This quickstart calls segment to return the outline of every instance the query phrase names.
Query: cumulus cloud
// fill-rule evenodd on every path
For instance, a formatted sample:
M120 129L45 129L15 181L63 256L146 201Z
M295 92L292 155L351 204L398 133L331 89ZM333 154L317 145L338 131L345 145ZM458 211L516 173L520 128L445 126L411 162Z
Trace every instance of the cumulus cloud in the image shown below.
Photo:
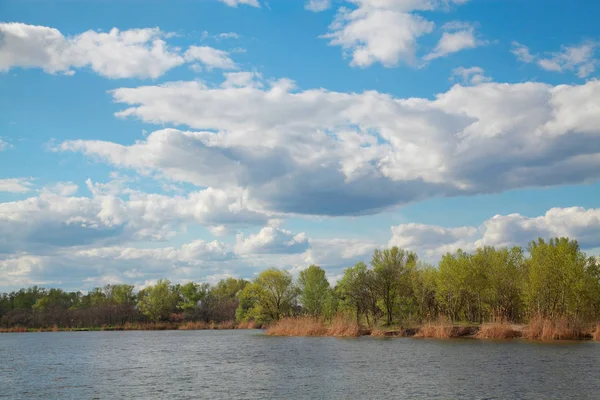
M478 227L468 226L449 228L432 225L414 224L404 224L392 227L392 237L388 244L417 251L422 257L430 261L437 261L444 253L456 251L460 248L467 251L472 251L479 247L488 245L497 247L526 246L529 242L538 238L565 237L578 240L580 245L584 249L590 249L600 246L600 209L585 209L581 207L572 207L568 208L552 208L543 215L536 217L528 217L517 213L506 215L497 215L485 221Z
M349 0L356 8L341 7L338 11L336 18L329 28L329 32L321 37L331 40L330 45L341 46L351 58L351 66L366 67L378 62L387 67L392 67L397 65L401 62L408 64L415 64L417 41L421 36L431 33L434 28L434 23L415 13L417 11L430 11L446 8L450 5L466 3L466 0ZM455 48L459 38L449 38L444 41L451 42ZM449 48L449 44L443 48Z
M453 70L451 75L450 80L457 81L463 85L476 85L487 82L491 82L493 80L491 78L484 75L485 71L480 67L472 67L468 68L460 67Z
M191 46L185 51L184 58L188 61L199 61L208 69L218 68L223 69L236 69L237 67L227 52L206 46Z
M425 56L424 60L429 61L437 58L444 57L462 50L475 48L486 44L486 42L476 37L475 33L475 29L471 24L456 22L446 23L443 28L445 31L433 51Z
M116 114L121 117L136 117L148 123L186 125L201 131L160 130L129 146L105 141L68 141L59 145L58 150L80 152L118 167L198 186L243 191L252 206L277 213L324 215L351 215L373 213L389 207L434 196L448 196L498 192L523 187L556 185L596 181L600 176L597 166L600 159L600 81L589 81L582 85L553 86L540 83L511 84L485 83L466 87L457 85L432 99L398 98L372 91L357 94L326 91L322 89L298 91L290 80L275 81L263 88L252 80L241 79L242 84L208 87L200 82L177 82L161 85L113 90L114 99L129 106Z
M0 192L19 193L24 193L29 192L32 188L33 184L31 178L5 178L0 180Z
M236 236L236 244L235 251L239 254L288 254L301 253L307 250L308 246L308 239L305 233L294 234L289 231L275 227L268 226L261 229L259 233L246 236L241 233Z
M49 73L74 74L76 69L87 67L100 75L110 78L157 78L169 70L190 61L199 61L209 68L219 68L232 69L235 65L226 52L208 47L190 47L183 55L179 48L169 46L165 41L170 35L156 28L133 29L121 31L114 27L108 32L89 31L73 36L65 36L55 28L17 23L0 23L0 71L7 71L14 67L29 68L41 68Z
M0 203L0 253L33 252L44 254L58 248L85 246L103 246L119 243L135 241L160 241L171 237L188 224L198 224L209 227L216 226L248 226L265 224L267 216L248 208L243 197L243 193L227 192L210 188L183 196L169 196L131 191L126 197L97 192L91 197L73 197L76 185L61 185L51 190L47 189L40 191L38 196L19 201Z
M569 71L574 73L581 78L586 78L595 72L600 62L596 55L597 51L600 46L597 42L588 41L579 45L573 46L562 46L561 51L548 53L544 55L533 55L530 51L528 47L517 42L513 42L512 53L516 56L518 60L527 63L535 63L541 68L547 71L558 72L564 72Z

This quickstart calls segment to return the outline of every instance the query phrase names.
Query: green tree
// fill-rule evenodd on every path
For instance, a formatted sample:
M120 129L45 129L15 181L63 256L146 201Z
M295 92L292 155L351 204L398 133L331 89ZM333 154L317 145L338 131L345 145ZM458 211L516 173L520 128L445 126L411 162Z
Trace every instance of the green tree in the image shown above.
M305 312L312 316L320 316L324 314L326 308L331 300L332 295L330 285L326 278L326 273L320 266L312 265L300 272L298 279L298 283L300 294L299 299Z
M390 249L379 250L375 250L371 262L375 276L377 288L382 307L389 326L393 323L395 311L399 306L401 299L401 294L407 295L410 288L410 283L409 268L417 262L417 255L394 246Z
M138 307L141 313L145 315L151 320L156 322L162 320L166 320L175 309L179 301L179 297L178 294L171 285L169 280L159 280L154 286L150 286L142 290L138 294Z
M552 239L547 242L540 238L535 242L531 242L529 246L528 274L526 294L526 298L530 315L538 314L544 317L571 316L575 317L586 316L590 318L595 317L597 301L598 285L597 267L595 261L586 257L579 247L577 241L561 238Z
M287 271L271 268L260 273L254 282L245 286L240 295L240 310L236 313L236 317L241 320L246 320L253 319L259 322L269 322L278 320L283 317L291 315L296 302L297 290L293 284L291 275Z

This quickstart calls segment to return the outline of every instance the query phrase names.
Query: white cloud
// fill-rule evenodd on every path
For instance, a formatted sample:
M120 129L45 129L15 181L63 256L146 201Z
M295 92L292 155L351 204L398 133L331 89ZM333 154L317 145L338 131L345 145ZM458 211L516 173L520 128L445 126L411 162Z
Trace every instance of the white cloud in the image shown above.
M227 52L206 46L190 46L184 55L186 61L190 62L193 61L199 61L208 69L216 68L225 69L236 69L237 66L229 56Z
M311 264L322 265L332 281L338 280L344 269L360 261L369 262L373 251L387 244L363 239L311 239L274 227L265 227L258 234L238 237L235 250L223 242L197 240L178 246L144 248L123 246L99 246L59 249L41 254L12 254L0 257L0 288L14 288L36 284L51 284L74 289L87 289L105 282L123 282L139 285L165 277L175 282L212 280L227 276L250 278L267 266L285 268L296 273ZM436 263L445 252L453 252L460 248L469 251L484 245L502 246L525 245L539 237L567 236L578 240L584 250L600 247L600 209L572 208L552 208L542 216L528 217L519 214L497 215L477 226L447 227L410 223L391 227L392 236L386 246L397 246L417 252L421 259Z
M75 194L78 190L78 186L72 182L59 182L53 185L46 186L40 191L43 193L48 192L46 193L51 193L56 194L62 196L71 196Z
M265 224L268 219L266 215L248 208L241 192L232 191L228 193L210 188L183 196L170 196L130 191L125 199L91 184L93 191L93 197L72 197L76 185L59 185L52 189L41 190L38 196L19 201L0 203L0 253L24 251L33 251L44 254L53 249L58 248L84 246L101 246L136 241L158 241L168 239L189 224L199 224L209 228L215 226L249 226Z
M0 46L0 71L7 71L14 67L31 68L41 68L51 74L60 73L73 76L75 69L87 67L100 75L110 78L157 78L169 70L190 61L199 60L208 67L231 68L233 61L229 59L226 52L208 47L190 47L185 54L185 59L180 49L168 45L165 40L172 36L156 28L134 29L119 31L116 27L107 32L88 31L74 36L65 36L58 30L50 27L29 25L21 23L0 23L0 35L2 39Z
M136 117L148 123L185 125L205 131L158 130L132 145L124 145L103 141L68 141L58 147L64 151L78 151L121 168L133 169L143 174L225 191L242 190L252 207L277 213L329 215L347 215L373 213L389 207L434 196L450 196L497 192L516 188L596 181L600 176L597 166L600 159L600 81L589 81L582 85L555 87L540 83L511 84L487 83L465 87L457 85L432 99L398 98L372 91L359 94L314 90L294 91L292 82L280 79L264 89L255 83L232 87L208 87L200 82L178 82L161 85L118 89L113 92L115 100L130 106L117 114L122 117Z
M453 70L451 75L450 80L458 80L461 84L466 85L476 85L487 82L491 82L493 80L491 78L484 75L485 71L480 67L472 67L468 68L460 67Z
M12 147L9 143L5 141L0 138L0 151L3 151Z
M32 190L32 180L29 178L7 178L3 179L0 179L0 192L19 193L25 193Z
M221 86L224 88L239 88L243 87L254 88L260 88L264 87L262 80L262 76L260 73L252 72L233 72L229 73L224 73L225 79Z
M259 233L247 236L241 233L236 236L236 245L235 250L237 254L287 254L302 253L308 249L308 239L305 233L300 233L295 235L289 231L274 227L267 226L261 229Z
M241 36L234 32L223 32L225 33L220 33L218 36L219 39L239 39L240 37Z
M451 22L453 23L448 23L444 26L445 32L443 33L441 38L433 51L423 58L427 61L442 57L449 56L447 55L466 49L470 49L485 45L485 41L476 38L474 31L475 30L472 25L458 22Z
M467 226L454 228L447 228L433 225L413 224L405 224L392 227L392 237L388 245L393 245L417 251L421 257L433 262L438 261L443 254L456 251L460 248L467 251L472 251L479 247L487 245L499 247L508 247L517 245L526 247L528 243L540 237L546 239L554 237L567 237L578 240L580 245L584 250L600 247L600 209L585 209L581 207L553 208L547 211L544 215L536 217L527 217L520 214L497 215L485 221L478 227Z
M402 62L409 64L415 64L417 43L418 38L432 32L434 28L434 23L427 20L413 11L430 11L446 8L453 4L463 4L466 0L348 0L357 8L351 9L342 6L338 11L336 18L329 28L329 32L321 37L331 40L329 44L341 46L352 58L351 66L366 67L378 62L387 67L393 67Z
M548 71L557 72L564 72L569 71L574 73L581 78L586 78L595 72L600 63L599 59L596 56L597 50L600 46L600 43L588 41L576 46L562 46L561 52L556 52L548 53L544 56L538 55L532 55L529 48L517 42L513 42L512 53L516 55L518 60L527 63L535 63L541 68Z
M324 11L330 8L331 6L331 0L308 0L306 4L305 5L305 9L310 10L308 11L319 12Z
M236 7L239 5L247 5L255 7L260 7L260 3L256 0L219 0L222 2L231 7Z

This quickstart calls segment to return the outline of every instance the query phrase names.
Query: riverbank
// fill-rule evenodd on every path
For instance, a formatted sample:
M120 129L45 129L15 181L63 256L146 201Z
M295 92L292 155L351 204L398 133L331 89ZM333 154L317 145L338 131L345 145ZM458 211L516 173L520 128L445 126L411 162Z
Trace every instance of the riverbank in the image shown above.
M214 330L253 329L261 329L262 326L252 321L236 323L232 321L226 321L217 323L199 321L201 322L193 322L173 323L169 322L147 323L130 323L111 325L84 327L62 327L55 325L50 327L30 328L22 326L18 326L6 328L0 328L0 333L15 333L38 332L74 332L97 331L149 331L172 330Z
M421 338L462 338L485 339L515 339L520 338L534 340L591 340L600 341L600 324L589 324L585 325L571 322L563 319L550 320L546 319L533 319L529 324L487 323L479 325L456 325L441 321L428 323L420 326L410 327L393 327L367 328L361 327L355 322L343 319L338 317L330 323L326 323L321 319L306 317L298 318L285 318L270 326L266 331L266 335L277 336L322 336L351 337L368 336L386 338L410 337Z

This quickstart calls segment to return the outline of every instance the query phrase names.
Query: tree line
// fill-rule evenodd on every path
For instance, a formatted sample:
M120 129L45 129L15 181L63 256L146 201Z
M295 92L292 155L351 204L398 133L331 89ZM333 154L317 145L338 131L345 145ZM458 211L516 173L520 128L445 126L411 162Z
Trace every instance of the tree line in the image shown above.
M572 318L581 321L593 321L600 318L600 264L596 258L586 256L575 241L564 237L530 242L526 252L522 247L505 248L481 247L470 253L461 250L445 254L436 266L421 262L416 253L395 247L374 251L369 265L363 262L347 268L335 286L331 286L322 267L312 265L300 272L296 280L285 270L273 268L265 269L253 280L227 278L214 285L191 282L181 285L162 280L135 293L132 285L109 285L84 293L34 287L0 295L0 325L4 327L21 326L34 328L56 325L63 327L87 327L107 325L120 325L130 322L234 321L267 324L288 316L305 315L328 319L343 313L365 326L420 324L441 317L457 322L479 323L492 321L527 322L531 317L554 318Z

